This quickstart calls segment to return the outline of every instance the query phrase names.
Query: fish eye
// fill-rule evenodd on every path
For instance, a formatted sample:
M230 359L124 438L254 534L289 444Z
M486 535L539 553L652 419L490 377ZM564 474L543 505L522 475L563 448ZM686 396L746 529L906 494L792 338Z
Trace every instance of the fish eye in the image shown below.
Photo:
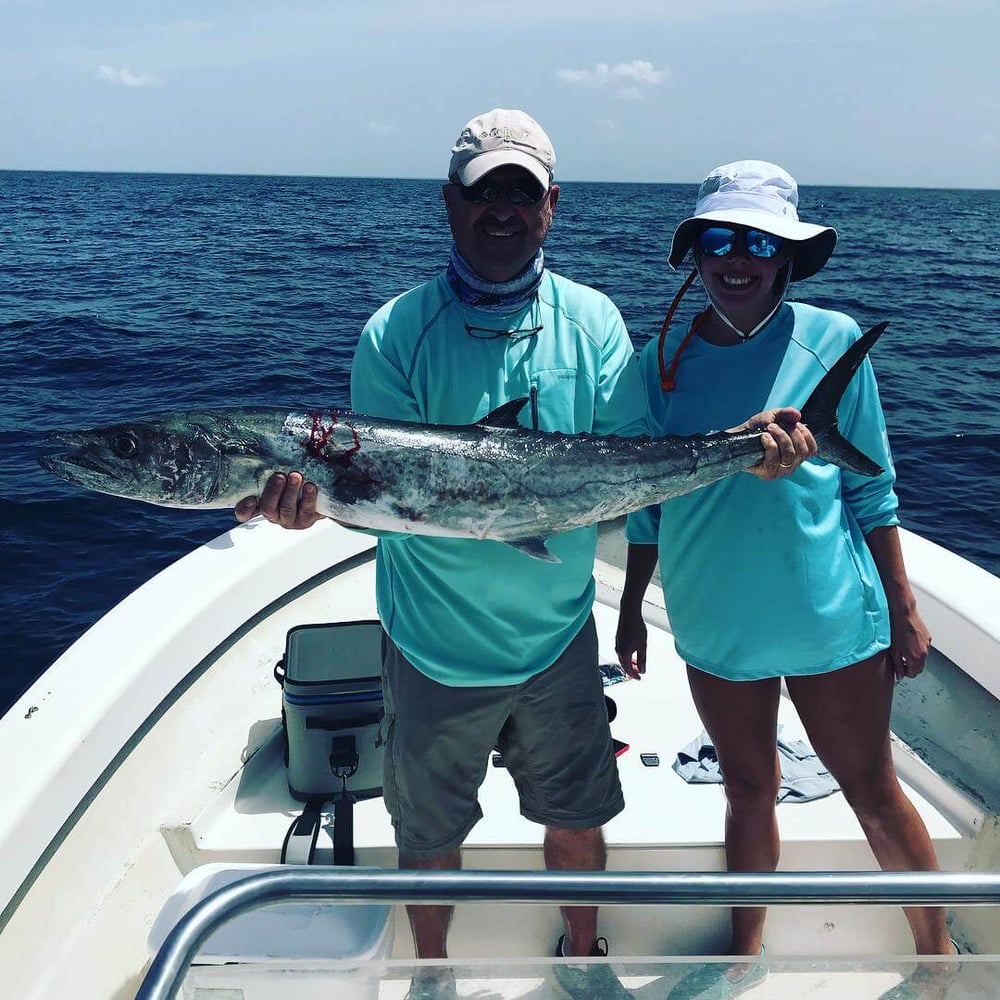
M128 459L135 457L139 450L139 437L133 432L127 431L117 434L111 438L109 443L111 448L115 455L121 458Z

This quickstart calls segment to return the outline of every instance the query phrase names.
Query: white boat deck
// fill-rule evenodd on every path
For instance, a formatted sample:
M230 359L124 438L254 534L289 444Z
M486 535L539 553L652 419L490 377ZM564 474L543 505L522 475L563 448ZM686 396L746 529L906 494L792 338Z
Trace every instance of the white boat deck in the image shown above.
M25 698L4 735L43 770L14 783L7 799L12 867L30 863L30 837L68 809L50 794L30 799L51 770L65 800L84 801L14 904L0 938L5 996L131 999L148 957L146 938L154 918L183 875L205 862L277 862L285 833L301 806L287 793L278 726L282 693L272 676L289 628L303 623L374 618L373 562L361 537L326 524L298 539L255 525L219 539L172 567L97 626ZM674 757L701 729L668 632L651 626L648 675L640 682L626 681L606 689L619 708L611 731L631 746L619 759L627 806L605 829L612 871L723 871L724 800L720 786L688 785L672 771ZM775 906L768 919L768 958L876 959L913 954L908 928L898 907ZM554 906L468 904L457 908L449 951L457 962L489 962L525 984L504 996L548 996L530 965L549 956L562 924ZM998 868L996 820L899 744L896 765L933 838L943 869ZM601 910L601 928L617 957L718 955L726 949L726 912L718 907L613 907ZM840 793L808 804L779 804L783 870L875 870L873 858L851 811ZM519 817L512 783L505 769L490 767L481 795L484 817L471 833L462 856L465 869L541 869L541 829ZM391 828L380 799L355 806L356 863L391 868L397 863ZM771 975L767 996L874 996L906 971L871 971L863 988L837 993L792 969L785 992ZM621 571L599 563L597 619L602 662L614 662L615 590ZM242 621L340 558L351 566L242 630ZM961 620L953 615L931 626L952 656L962 642ZM952 913L982 941L994 941L996 922L960 909ZM974 650L973 665L986 680L995 647L989 625ZM409 931L397 910L392 960L405 963L412 954ZM803 735L793 707L783 698L779 718L791 738ZM409 975L401 964L398 979L382 983L381 997L403 995ZM660 996L665 978L648 974L639 996ZM26 965L18 957L37 953L43 935L45 962ZM459 995L483 995L470 972ZM660 767L643 767L639 753L658 752ZM321 841L320 862L331 859L327 833ZM198 592L195 614L179 598ZM650 620L665 624L662 608L650 607Z
M627 796L627 809L605 826L606 839L617 850L660 848L669 849L720 845L725 805L721 787L687 784L671 768L678 750L699 734L701 727L687 687L686 677L669 635L650 629L649 671L642 681L625 681L605 689L619 707L612 734L630 746L617 760ZM287 827L286 818L302 807L289 795L280 757L280 689L274 683L260 691L264 713L256 731L257 739L270 727L272 734L259 753L191 825L196 850L214 855L234 852L253 855L255 860L270 860ZM541 849L542 829L520 817L514 785L505 769L491 766L480 794L484 817L467 838L467 849ZM821 841L864 842L860 827L840 793L808 803L782 804L777 811L784 845ZM356 804L356 845L364 858L393 846L392 829L380 799ZM962 830L910 786L908 790L938 844L962 839ZM613 637L617 613L598 603L595 612L602 644L602 662L614 662ZM806 738L791 701L782 697L778 720L784 736ZM657 752L661 761L660 767L645 767L640 760L640 752ZM241 662L245 651L238 647L228 655ZM358 617L374 616L373 609L358 608ZM261 641L252 635L247 643ZM362 594L364 587L349 589ZM367 568L355 571L361 577Z
M289 794L282 765L279 731L280 691L270 674L282 651L286 629L301 622L363 619L376 616L371 602L373 565L369 563L338 579L336 589L320 589L304 597L239 641L184 698L214 700L213 692L198 693L199 685L249 686L250 705L240 706L242 717L259 720L231 756L234 769L249 747L261 747L248 763L192 820L164 830L181 870L216 861L276 862L289 823L302 807ZM648 671L642 682L627 680L605 689L619 707L612 734L631 745L618 759L627 808L605 827L610 870L724 870L722 843L725 805L721 786L687 784L671 768L677 751L702 730L669 634L650 627ZM906 954L913 949L902 913L894 910L842 908L783 907L772 915L769 939L776 954L874 954L887 949ZM778 805L783 870L863 870L876 868L861 829L841 793L811 802ZM490 766L480 795L484 816L468 837L462 859L466 869L542 868L542 829L520 817L513 783L504 769ZM707 953L724 949L725 912L716 908L686 909L682 923L666 909L607 908L601 918L617 953L640 955ZM560 931L556 912L533 906L509 906L490 913L475 905L459 908L451 935L451 952L458 956L544 956ZM395 867L396 855L390 822L380 798L355 805L355 840L358 864ZM908 784L908 791L924 818L945 868L962 868L968 844L963 820L948 815ZM600 602L595 607L602 662L614 662L615 608ZM784 733L793 738L805 736L791 702L783 697L779 717ZM900 767L933 784L935 777L901 748ZM331 828L321 832L317 861L332 859ZM411 955L408 930L397 927L395 956ZM660 767L643 767L639 752L658 752ZM484 933L484 923L498 922L494 934ZM602 565L599 572L613 579L617 571Z

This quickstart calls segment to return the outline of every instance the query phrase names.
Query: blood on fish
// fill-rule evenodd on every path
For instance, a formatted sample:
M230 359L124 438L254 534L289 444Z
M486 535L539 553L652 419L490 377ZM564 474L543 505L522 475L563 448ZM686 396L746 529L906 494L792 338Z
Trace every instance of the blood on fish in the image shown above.
M336 411L330 411L330 423L324 426L322 414L312 413L312 426L308 440L301 443L301 447L311 456L322 461L335 460L339 461L360 450L361 446L359 435L353 426L347 424L354 441L353 446L343 449L333 456L326 452L326 447L339 421Z

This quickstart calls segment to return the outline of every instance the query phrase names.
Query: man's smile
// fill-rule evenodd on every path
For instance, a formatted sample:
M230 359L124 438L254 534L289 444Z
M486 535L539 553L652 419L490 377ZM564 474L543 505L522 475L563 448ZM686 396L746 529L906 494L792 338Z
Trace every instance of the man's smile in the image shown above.
M495 220L493 221L484 221L479 227L481 232L488 236L492 237L505 238L518 235L519 231L519 227L512 222L505 224Z

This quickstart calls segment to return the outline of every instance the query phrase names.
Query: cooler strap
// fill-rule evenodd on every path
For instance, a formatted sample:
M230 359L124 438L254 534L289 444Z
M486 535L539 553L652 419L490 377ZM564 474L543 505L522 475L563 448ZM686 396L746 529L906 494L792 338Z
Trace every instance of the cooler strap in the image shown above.
M281 864L313 864L316 846L322 819L323 800L315 799L307 802L301 814L293 820L285 836L281 851L280 860Z
M334 865L341 866L354 866L353 812L354 798L346 793L334 801L333 860Z
M319 832L322 824L323 800L316 799L308 802L299 816L294 819L285 836L279 861L283 864L313 864ZM339 866L354 866L353 813L354 798L349 794L342 794L333 800L333 864Z

